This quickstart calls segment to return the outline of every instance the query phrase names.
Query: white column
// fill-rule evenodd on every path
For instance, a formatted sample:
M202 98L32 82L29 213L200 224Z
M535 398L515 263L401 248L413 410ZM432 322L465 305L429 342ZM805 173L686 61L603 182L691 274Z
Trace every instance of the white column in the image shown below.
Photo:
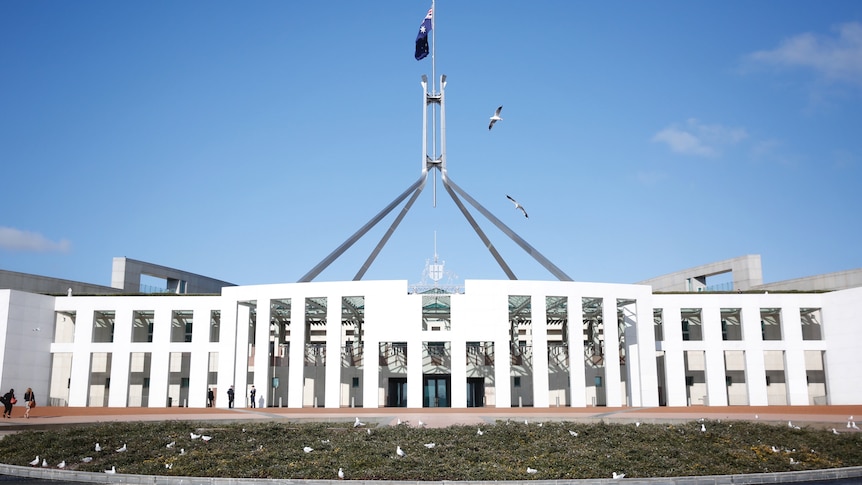
M667 389L667 405L676 407L688 405L685 378L685 363L683 354L680 306L664 306L663 311L663 329L665 356L665 366L666 376L665 381Z
M466 341L461 337L450 340L451 354L451 407L456 408L467 408L467 376L466 365L467 361L466 356Z
M261 396L264 398L264 406L270 405L266 402L272 397L271 378L270 372L273 361L270 351L271 300L269 295L262 294L257 296L257 324L255 330L255 345L254 368L253 384L256 390L256 394L254 406L259 406ZM249 389L243 388L244 395L241 402L247 403L251 406Z
M154 309L153 336L151 358L149 399L149 407L163 408L167 406L169 367L170 360L171 316L171 308L166 305Z
M587 407L585 388L586 384L585 379L585 364L583 338L583 317L582 294L569 294L567 308L568 313L567 318L569 327L568 336L570 387L571 407Z
M407 342L407 380L407 408L422 408L424 387L423 376L423 351L424 343L421 338L410 338Z
M741 309L742 327L745 350L745 375L749 406L764 406L768 404L762 335L760 321L760 308L756 301L751 304L747 304Z
M535 294L530 296L532 312L532 341L533 351L532 355L533 389L533 405L537 408L549 408L549 375L546 298L544 294Z
M807 377L803 347L800 311L797 306L782 306L781 313L782 337L786 346L785 357L785 371L787 384L789 405L809 405Z
M302 293L291 297L290 349L289 361L288 408L303 408L304 381L305 357L306 326L305 321L306 297Z
M326 343L324 407L328 408L339 408L341 399L341 365L342 331L341 319L342 315L342 297L338 295L327 295L327 304Z
M604 381L606 396L606 405L609 407L619 407L623 405L623 401L621 387L622 382L621 378L619 360L619 335L617 317L617 304L615 296L606 294L602 296L603 303L602 307L603 317L605 354L604 352L605 377Z
M496 408L510 408L512 403L511 388L511 358L510 339L508 334L504 334L494 340L494 368L496 392Z
M113 343L111 353L111 385L108 403L108 407L125 407L128 403L128 386L130 359L130 354L132 319L132 311L122 306L116 309L114 327Z
M703 341L705 352L705 376L707 389L708 405L713 406L727 406L727 399L726 378L722 340L720 307L704 306L701 308Z

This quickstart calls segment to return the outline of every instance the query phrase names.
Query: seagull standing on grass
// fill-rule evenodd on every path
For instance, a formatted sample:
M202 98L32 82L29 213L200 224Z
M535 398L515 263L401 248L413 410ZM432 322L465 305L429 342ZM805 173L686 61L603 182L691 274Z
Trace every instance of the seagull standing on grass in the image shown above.
M41 465L43 468L47 468L49 466L47 460L43 458Z
M192 432L190 432L190 439L193 440L199 439L201 436L201 434L196 434Z
M114 474L116 473L116 469L115 466L111 466L113 467L109 470L104 470L104 473L110 474Z
M337 475L339 479L344 479L345 477L344 473L342 468L339 468L338 471Z
M436 443L432 442L430 443L428 443L424 444L425 447L429 449L431 449L435 447L436 445Z
M362 423L358 417L356 417L353 427L358 427L365 426L365 423Z
M535 474L539 471L536 469L534 469L528 466L527 469L527 473L530 474Z
M613 472L612 478L615 479L621 479L625 477L625 473L618 474L615 472Z
M505 196L515 205L515 209L521 211L525 217L526 218L528 218L528 215L526 211L523 206L512 197L508 195ZM526 420L525 423L526 425Z
M127 447L125 443L124 442L123 446L117 449L116 450L117 453L121 453L127 451Z
M37 455L35 459L28 463L32 466L37 466L40 462L40 457Z
M62 460L57 466L58 467L56 468L63 469L66 467L66 463L65 460Z
M406 453L399 447L401 446L397 446L396 452L397 456L402 457L406 457Z
M490 131L496 122L502 120L500 116L501 111L502 109L502 105L496 109L495 114L490 117L490 121L488 129Z
M169 449L174 447L175 445L175 441L173 441L165 445L167 446L165 447Z
M95 444L95 450L96 452L100 452L103 450L98 442Z
M309 453L315 450L312 449L314 448L308 447L310 446L305 446L303 449L303 450L305 453Z

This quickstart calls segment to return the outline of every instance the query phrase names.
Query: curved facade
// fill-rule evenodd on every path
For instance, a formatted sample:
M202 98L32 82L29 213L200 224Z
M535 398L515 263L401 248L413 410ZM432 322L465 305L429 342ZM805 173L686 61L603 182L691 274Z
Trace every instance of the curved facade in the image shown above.
M51 296L0 289L0 329L5 337L2 377L3 387L32 388L55 405L125 407L206 406L207 390L214 389L216 407L228 407L226 389L235 385L238 407L248 406L249 389L256 387L257 406L313 407L532 407L862 404L857 372L862 361L855 344L862 336L862 288L819 293L653 293L651 286L571 282L466 280L462 293L410 293L407 281L322 282L224 287L220 295L104 296Z

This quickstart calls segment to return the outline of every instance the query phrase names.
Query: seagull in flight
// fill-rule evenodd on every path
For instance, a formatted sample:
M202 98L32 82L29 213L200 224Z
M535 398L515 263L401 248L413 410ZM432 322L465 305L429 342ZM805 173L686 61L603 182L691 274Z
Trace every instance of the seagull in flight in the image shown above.
M496 122L503 119L500 116L500 114L502 109L502 105L496 109L496 110L493 116L490 117L490 121L488 129L490 131Z
M526 218L528 218L528 215L526 211L523 206L512 197L508 195L505 196L515 205L515 209L521 211L525 217Z

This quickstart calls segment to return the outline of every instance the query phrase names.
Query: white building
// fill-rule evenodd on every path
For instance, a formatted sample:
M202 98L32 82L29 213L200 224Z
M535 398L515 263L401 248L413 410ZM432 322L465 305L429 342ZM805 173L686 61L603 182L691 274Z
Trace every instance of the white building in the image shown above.
M797 291L785 291L787 282L762 284L759 256L746 256L656 278L651 284L605 284L562 281L468 280L458 292L447 293L440 289L416 293L406 281L314 282L235 287L223 282L219 293L202 294L213 279L119 257L114 261L115 289L89 287L87 296L62 288L68 281L55 280L40 293L29 288L26 275L0 271L0 298L0 388L30 388L53 405L86 406L205 407L208 388L215 390L217 407L228 407L226 389L235 385L238 407L248 406L248 390L254 385L263 406L306 407L532 407L862 404L860 381L862 328L862 270L793 280ZM156 273L168 282L172 295L111 294L130 290L129 274L120 279L118 266L134 267L132 277ZM720 292L708 291L706 277L725 272L733 273L733 288ZM31 276L46 285L46 278Z

